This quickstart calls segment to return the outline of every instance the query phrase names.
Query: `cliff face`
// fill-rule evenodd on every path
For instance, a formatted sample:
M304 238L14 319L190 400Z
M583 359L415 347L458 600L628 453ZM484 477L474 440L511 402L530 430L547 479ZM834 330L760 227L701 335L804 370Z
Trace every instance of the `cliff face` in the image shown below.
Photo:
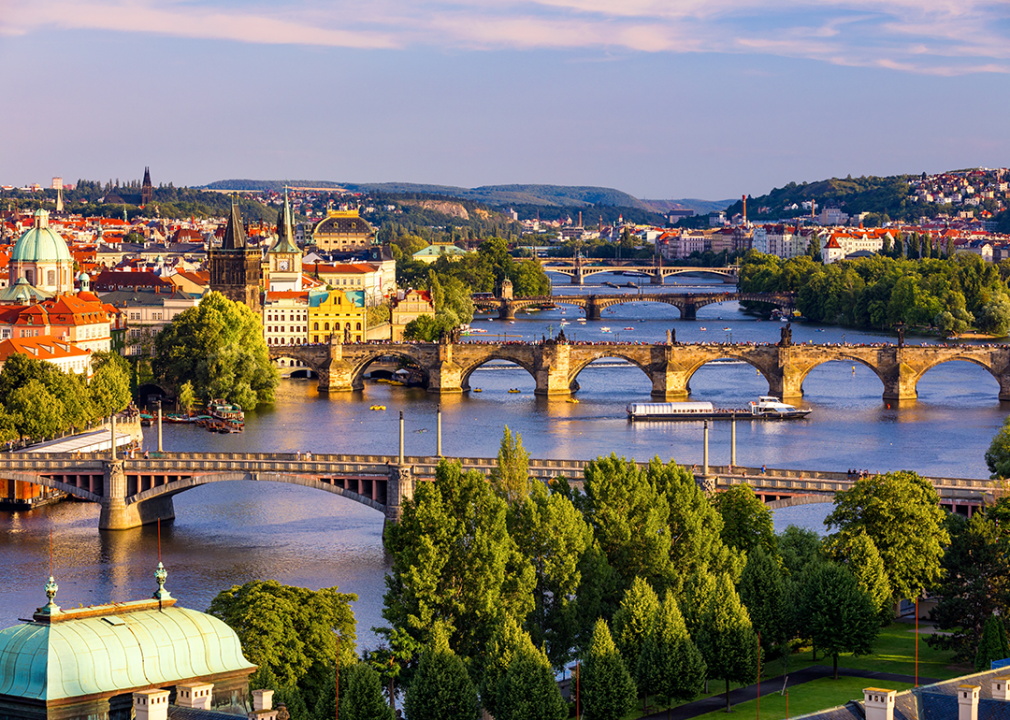
M457 202L429 200L401 200L401 204L406 205L415 206L425 210L436 212L448 216L458 218L464 220L469 220L469 213L463 205Z

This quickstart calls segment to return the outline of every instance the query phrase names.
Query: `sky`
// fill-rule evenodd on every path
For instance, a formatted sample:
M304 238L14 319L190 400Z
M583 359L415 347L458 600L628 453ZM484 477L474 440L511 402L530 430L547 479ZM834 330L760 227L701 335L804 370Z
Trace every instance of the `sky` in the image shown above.
M358 0L0 0L0 184L50 183L51 179L138 180L149 165L154 184L198 185L229 178L435 183L462 186L532 183L615 187L639 197L723 199L764 193L791 181L1010 166L1010 1L966 0Z

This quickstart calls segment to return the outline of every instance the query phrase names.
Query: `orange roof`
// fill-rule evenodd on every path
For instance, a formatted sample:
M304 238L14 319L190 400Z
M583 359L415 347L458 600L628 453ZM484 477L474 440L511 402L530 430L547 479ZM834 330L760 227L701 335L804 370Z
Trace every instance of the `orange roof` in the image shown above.
M309 291L270 291L265 294L265 300L268 302L273 300L292 299L302 299L306 301L308 300Z
M41 336L28 338L11 338L0 342L0 362L6 361L11 355L16 353L42 360L49 360L49 361L71 357L86 357L90 355L90 350L79 349L68 342L58 340L51 336Z

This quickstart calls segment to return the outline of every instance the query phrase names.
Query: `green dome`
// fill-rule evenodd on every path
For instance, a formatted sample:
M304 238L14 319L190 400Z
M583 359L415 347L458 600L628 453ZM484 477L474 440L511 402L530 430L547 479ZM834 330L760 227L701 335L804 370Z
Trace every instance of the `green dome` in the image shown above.
M35 215L36 220L35 226L24 233L16 243L11 256L11 262L73 262L67 245L60 235L48 227L48 212L40 209Z

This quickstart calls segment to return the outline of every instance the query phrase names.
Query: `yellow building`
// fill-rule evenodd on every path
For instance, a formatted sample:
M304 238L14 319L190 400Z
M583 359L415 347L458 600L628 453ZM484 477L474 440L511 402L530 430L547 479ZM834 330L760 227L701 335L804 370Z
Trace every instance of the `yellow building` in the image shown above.
M404 330L407 324L423 315L434 316L435 310L433 302L428 291L411 289L400 295L393 305L391 314L392 338L394 342L402 341Z
M373 227L359 216L358 209L341 211L329 211L326 217L314 227L312 235L312 243L322 252L347 252L361 250L370 246L374 237Z
M323 343L328 341L331 335L338 335L343 342L360 342L365 339L366 328L366 313L364 291L331 290L327 292L310 295L308 313L309 329L308 333L311 343Z

